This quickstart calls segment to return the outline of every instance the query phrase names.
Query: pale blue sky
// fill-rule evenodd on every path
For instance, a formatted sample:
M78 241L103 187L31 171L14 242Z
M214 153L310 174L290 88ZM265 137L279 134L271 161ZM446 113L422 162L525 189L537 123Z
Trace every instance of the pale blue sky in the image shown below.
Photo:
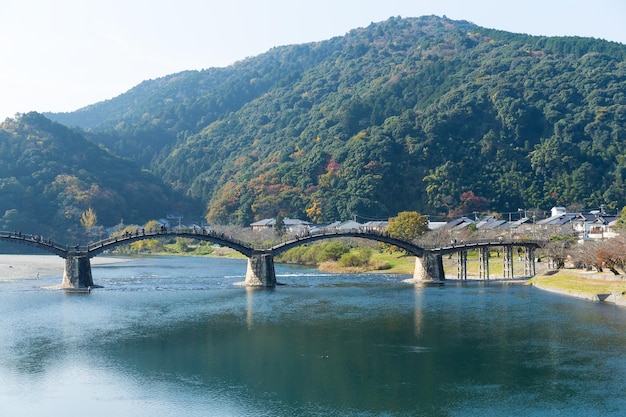
M69 111L119 95L144 80L161 77L178 71L228 65L238 60L264 52L274 46L324 40L393 16L412 17L432 14L458 20L467 20L481 26L537 35L571 35L601 38L626 44L626 0L616 0L324 0L306 1L286 0L13 0L1 7L0 23L0 121L18 112L39 111Z

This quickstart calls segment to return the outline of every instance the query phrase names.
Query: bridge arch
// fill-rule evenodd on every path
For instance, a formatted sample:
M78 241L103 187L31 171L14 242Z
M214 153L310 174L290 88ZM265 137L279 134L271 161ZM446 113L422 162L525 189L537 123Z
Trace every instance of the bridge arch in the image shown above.
M347 231L327 231L320 233L316 233L294 238L280 244L274 246L270 249L273 255L277 255L294 247L316 241L327 239L333 239L347 237L353 237L376 241L393 245L405 250L411 254L420 257L424 255L424 249L420 246L379 233L374 233L357 230L349 230Z
M0 241L29 246L57 255L64 259L67 258L67 246L59 244L49 239L45 239L38 235L24 234L17 232L4 232L0 231Z
M160 239L178 237L206 241L230 248L249 258L253 253L253 249L245 243L226 236L222 233L218 233L211 231L203 231L199 232L191 231L158 231L139 231L116 237L112 237L90 244L85 248L79 247L79 251L84 252L87 257L92 258L103 252L125 244L130 244L137 241L149 239Z

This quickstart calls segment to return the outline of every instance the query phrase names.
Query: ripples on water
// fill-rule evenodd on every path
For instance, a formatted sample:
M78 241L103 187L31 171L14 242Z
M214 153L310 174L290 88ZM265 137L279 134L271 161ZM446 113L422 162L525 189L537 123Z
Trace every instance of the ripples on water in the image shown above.
M246 263L242 260L171 257L145 259L93 268L94 281L105 287L84 295L42 290L41 286L58 284L60 278L0 283L0 415L127 416L290 416L294 415L377 416L472 416L476 415L587 416L623 415L626 383L626 314L623 308L561 297L521 285L478 284L416 287L402 283L406 276L378 274L341 275L323 274L310 269L277 265L278 281L286 285L271 289L251 289L234 285L244 280Z

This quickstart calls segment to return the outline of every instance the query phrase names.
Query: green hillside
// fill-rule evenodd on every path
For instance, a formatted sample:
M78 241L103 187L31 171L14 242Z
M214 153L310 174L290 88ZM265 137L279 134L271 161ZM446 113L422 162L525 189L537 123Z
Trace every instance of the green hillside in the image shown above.
M256 219L282 215L322 221L350 218L355 215L381 218L409 209L431 214L451 215L489 210L506 211L535 207L546 210L555 204L616 209L626 205L625 184L626 46L596 39L535 37L485 29L469 23L430 16L410 19L392 18L323 42L279 47L226 68L184 72L145 82L117 98L67 114L48 115L61 123L87 128L89 137L120 156L131 158L189 197L203 201L209 222L247 224Z
M94 236L89 237L79 222L83 213L90 208L97 214L97 226L110 226L118 224L123 219L126 224L142 224L150 219L164 217L171 210L193 211L193 206L178 197L154 175L140 169L132 162L112 155L84 138L81 133L71 130L36 113L28 113L15 120L9 119L0 125L0 230L39 234L46 237L57 238L62 242L77 242L93 240Z

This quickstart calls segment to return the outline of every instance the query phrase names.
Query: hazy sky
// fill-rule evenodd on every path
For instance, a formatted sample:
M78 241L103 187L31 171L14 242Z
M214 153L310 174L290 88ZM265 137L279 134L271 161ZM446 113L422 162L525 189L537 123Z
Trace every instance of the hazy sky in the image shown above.
M284 0L14 0L3 4L0 16L0 121L18 112L39 111L69 111L119 95L144 80L156 78L180 71L228 65L244 58L262 53L275 46L324 40L393 16L414 17L432 14L458 20L467 20L480 26L536 35L571 35L601 38L626 44L626 0L318 0L312 1Z

